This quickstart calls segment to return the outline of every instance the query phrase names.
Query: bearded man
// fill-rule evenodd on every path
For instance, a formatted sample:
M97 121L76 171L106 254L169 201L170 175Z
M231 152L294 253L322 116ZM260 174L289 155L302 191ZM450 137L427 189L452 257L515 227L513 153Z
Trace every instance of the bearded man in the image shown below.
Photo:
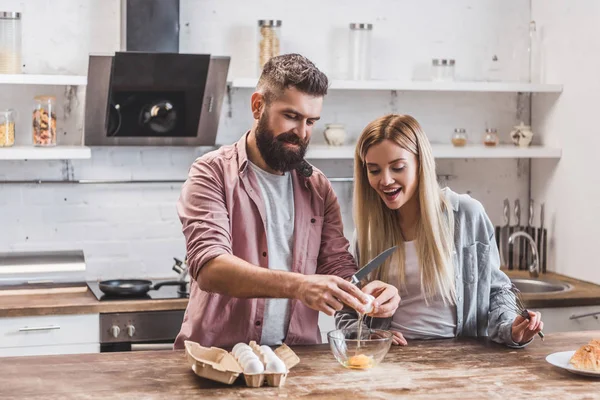
M361 311L368 300L366 294L376 297L373 317L392 317L400 299L394 286L378 281L371 282L360 289L348 281L358 268L348 250L349 244L344 236L339 204L328 179L304 159L314 125L319 119L328 86L327 77L309 60L299 54L287 54L273 58L265 64L255 92L251 95L251 109L254 120L252 128L235 144L222 147L199 158L192 165L177 206L187 246L187 262L191 279L190 298L175 348L183 348L185 340L192 340L204 346L230 347L239 342L255 341L265 345L321 343L318 321L319 311L331 316L345 305Z

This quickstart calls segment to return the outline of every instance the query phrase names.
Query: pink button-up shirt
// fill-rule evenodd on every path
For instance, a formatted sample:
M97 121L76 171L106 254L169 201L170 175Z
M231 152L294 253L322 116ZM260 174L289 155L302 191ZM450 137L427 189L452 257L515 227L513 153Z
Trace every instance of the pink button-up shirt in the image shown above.
M268 268L268 254L264 202L255 176L248 164L246 149L246 134L236 144L224 146L197 159L192 166L178 202L178 211L186 239L189 272L192 278L189 301L180 332L175 342L175 348L183 348L184 340L192 340L204 346L232 346L239 342L260 341L266 300L258 298L236 298L200 290L197 281L200 269L209 261L222 254L231 254L263 268ZM349 244L344 236L340 210L337 198L327 178L315 168L312 175L306 178L292 171L295 210L292 271L305 274L331 274L347 279L356 271L356 264L348 250ZM321 342L317 312L297 300L291 300L290 319L285 344L316 344Z

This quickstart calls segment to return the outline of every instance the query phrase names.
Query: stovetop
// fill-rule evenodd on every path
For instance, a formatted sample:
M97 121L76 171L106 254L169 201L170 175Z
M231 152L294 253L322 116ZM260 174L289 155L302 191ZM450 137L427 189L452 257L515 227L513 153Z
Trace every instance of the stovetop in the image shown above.
M189 297L189 293L185 293L181 292L180 286L174 286L166 285L161 287L157 290L149 290L145 295L137 296L123 296L107 295L102 292L99 287L99 282L95 281L88 281L87 284L94 295L99 301L130 300L152 300L175 299L183 299ZM171 279L165 279L163 280L153 280L152 283L157 283L162 281L173 280Z

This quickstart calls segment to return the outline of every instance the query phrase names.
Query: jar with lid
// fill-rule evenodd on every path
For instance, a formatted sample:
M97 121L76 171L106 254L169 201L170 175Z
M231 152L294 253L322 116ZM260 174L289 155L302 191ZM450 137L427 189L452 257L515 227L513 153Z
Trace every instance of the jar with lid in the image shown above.
M432 59L431 72L431 79L434 81L453 81L455 74L455 59Z
M453 133L451 141L454 146L458 147L462 147L466 145L467 143L467 139L468 139L466 131L464 128L456 128Z
M369 23L352 23L349 25L350 29L349 46L350 44L350 63L349 67L350 75L350 79L357 80L366 80L370 79L371 55L371 41L373 25Z
M14 145L15 139L15 120L16 114L15 110L8 109L6 110L0 110L0 147L9 147Z
M7 74L16 74L21 73L22 62L21 61L21 14L17 12L0 12L0 73Z
M281 55L281 34L282 20L259 20L258 23L258 74L260 75L264 66L269 59L273 57Z
M33 139L33 144L36 146L52 146L56 145L56 130L57 126L56 121L56 114L55 97L43 95L34 97L35 104L32 117Z
M499 138L497 134L497 130L494 128L485 129L484 144L487 147L492 147L497 146L499 142Z

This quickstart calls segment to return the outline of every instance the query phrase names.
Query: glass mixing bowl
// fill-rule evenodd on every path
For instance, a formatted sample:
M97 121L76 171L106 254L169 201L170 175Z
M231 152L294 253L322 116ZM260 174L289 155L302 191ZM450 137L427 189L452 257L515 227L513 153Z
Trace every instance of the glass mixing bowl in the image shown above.
M346 368L355 369L368 369L377 365L382 361L389 350L391 345L393 336L391 332L382 330L363 328L359 338L358 328L351 328L347 329L341 329L332 331L328 333L328 341L333 354L337 361Z

